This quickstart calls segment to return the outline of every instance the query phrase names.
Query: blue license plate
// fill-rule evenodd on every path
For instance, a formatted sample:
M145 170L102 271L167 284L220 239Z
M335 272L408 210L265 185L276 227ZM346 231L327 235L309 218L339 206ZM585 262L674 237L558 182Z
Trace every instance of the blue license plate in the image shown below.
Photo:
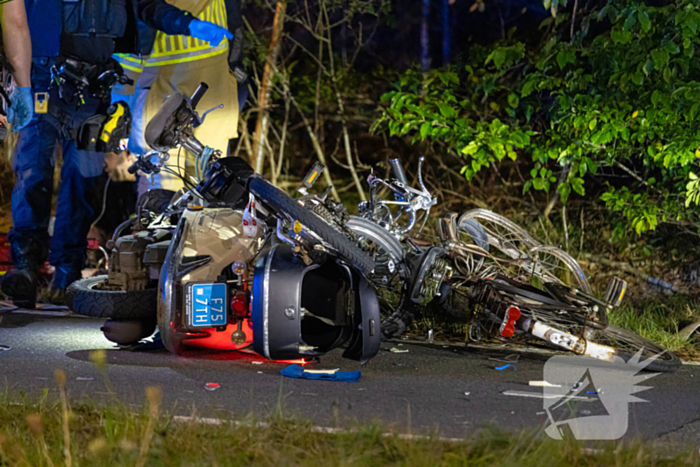
M188 283L186 289L186 304L189 327L198 328L209 328L223 326L227 325L227 306L228 300L227 285L222 283Z

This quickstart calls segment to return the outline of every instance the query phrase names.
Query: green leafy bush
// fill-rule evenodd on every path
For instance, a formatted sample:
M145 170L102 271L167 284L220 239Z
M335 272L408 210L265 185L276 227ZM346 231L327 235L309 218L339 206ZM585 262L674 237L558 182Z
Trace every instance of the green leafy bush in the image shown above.
M555 15L545 20L540 27L542 38L536 45L526 45L516 31L510 31L506 39L491 47L472 46L466 65L421 73L417 70L407 70L394 90L384 95L385 108L374 127L397 136L409 135L414 142L427 141L442 150L460 154L464 161L461 172L469 181L485 168L509 158L532 166L523 190L557 191L564 203L572 196L589 196L626 217L629 228L639 233L654 229L662 222L697 226L700 185L697 180L700 139L700 63L694 52L700 41L700 0L682 0L663 6L650 6L639 0L609 0L604 6L587 11L579 10L572 29L571 14L561 9L567 2L545 2ZM586 183L611 171L627 176L631 183Z

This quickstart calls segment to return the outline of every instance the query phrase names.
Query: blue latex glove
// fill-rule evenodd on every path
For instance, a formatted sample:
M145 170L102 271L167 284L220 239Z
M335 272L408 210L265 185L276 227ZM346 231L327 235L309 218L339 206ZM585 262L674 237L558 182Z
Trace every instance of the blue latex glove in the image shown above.
M30 121L33 115L33 105L34 103L30 87L23 87L15 86L10 95L11 106L8 106L7 113L8 122L12 125L13 132L17 132L26 126Z
M233 35L228 30L217 25L209 22L198 20L192 20L188 26L190 34L193 37L208 42L213 46L218 46L225 37L229 40L233 39Z

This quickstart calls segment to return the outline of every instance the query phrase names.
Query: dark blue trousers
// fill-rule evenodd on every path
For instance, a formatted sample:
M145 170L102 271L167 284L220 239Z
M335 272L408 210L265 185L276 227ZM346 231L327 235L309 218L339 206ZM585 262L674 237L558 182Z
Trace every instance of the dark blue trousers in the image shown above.
M37 241L45 243L48 239L48 230L52 207L52 197L54 185L54 171L57 147L61 146L63 157L53 231L50 246L49 262L56 267L70 265L82 268L86 256L87 236L91 224L99 213L102 200L102 188L106 178L104 171L104 153L78 150L75 142L68 137L55 116L47 114L36 114L29 125L20 131L14 153L13 166L17 179L12 196L12 211L13 227L9 237L11 242ZM33 92L48 92L51 78L50 73L52 59L37 58L33 60L32 79ZM92 105L77 106L69 111L71 119L78 121L93 115Z

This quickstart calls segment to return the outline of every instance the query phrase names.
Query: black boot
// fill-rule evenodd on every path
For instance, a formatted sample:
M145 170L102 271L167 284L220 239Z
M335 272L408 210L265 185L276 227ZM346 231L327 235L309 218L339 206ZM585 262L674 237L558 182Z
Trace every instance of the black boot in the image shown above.
M45 262L47 254L47 248L44 242L33 239L27 240L26 239L11 241L11 252L12 258L15 268L7 273L3 278L1 285L2 293L11 298L15 306L31 309L35 308L36 304L38 273L40 266Z
M75 257L69 262L56 265L53 280L51 284L51 303L55 305L63 305L65 301L65 293L67 288L74 282L82 278L82 272L84 261L82 254L78 257Z

